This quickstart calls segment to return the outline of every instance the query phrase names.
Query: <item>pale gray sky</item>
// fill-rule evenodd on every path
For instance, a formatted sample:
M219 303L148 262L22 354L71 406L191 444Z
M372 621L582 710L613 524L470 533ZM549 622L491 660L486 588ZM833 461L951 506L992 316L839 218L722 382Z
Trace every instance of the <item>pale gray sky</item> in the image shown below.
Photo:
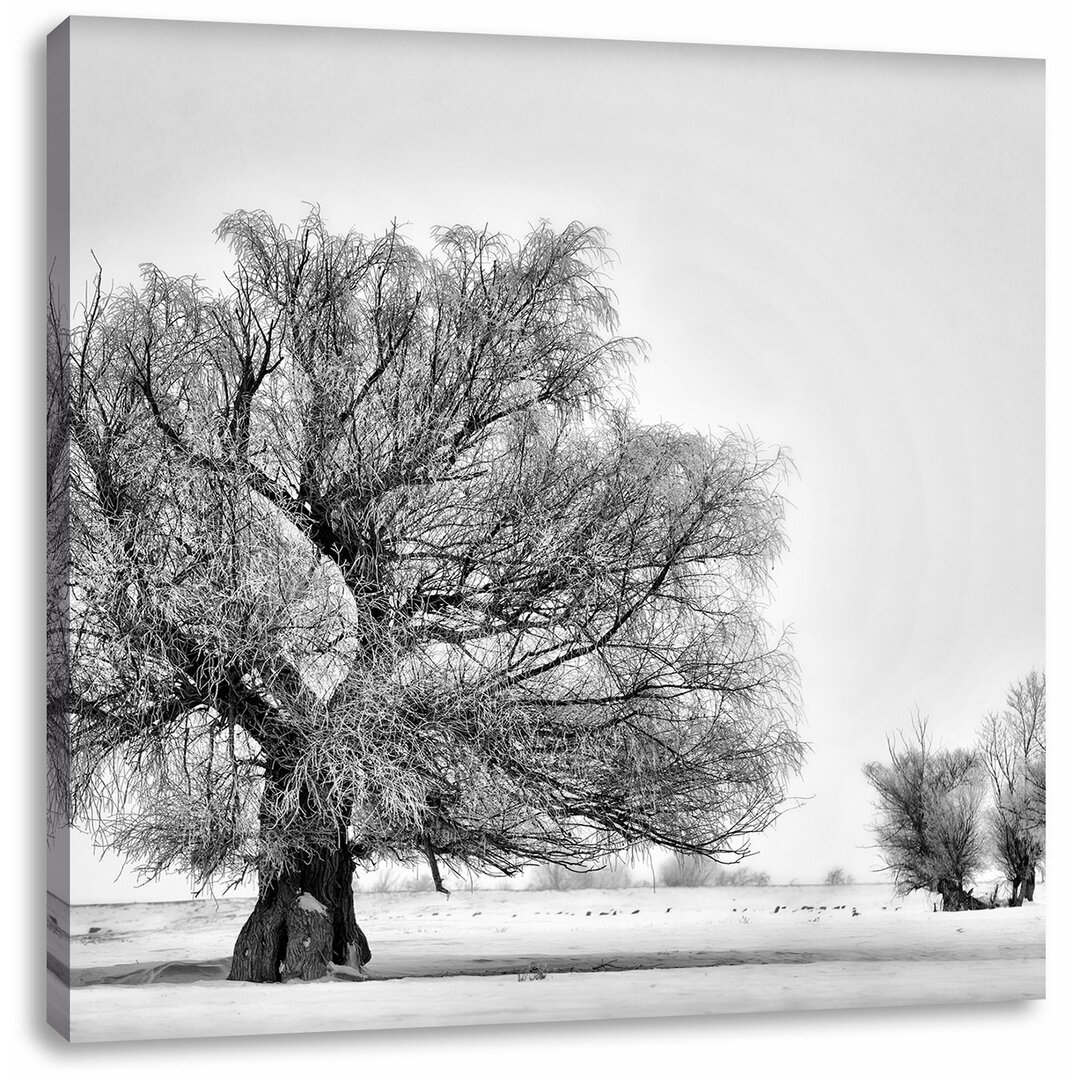
M753 865L781 880L817 881L835 863L866 879L877 862L866 829L872 810L859 766L885 751L885 737L920 707L944 743L970 742L984 712L1000 704L1009 681L1045 661L1044 550L1043 64L1032 61L79 19L72 35L72 263L77 283L89 274L91 247L115 283L131 281L143 260L214 282L228 261L211 230L231 209L260 207L289 222L317 201L332 227L376 232L396 218L421 245L432 225L487 224L517 236L540 218L602 225L621 260L611 270L625 332L648 339L651 360L637 372L639 414L701 428L742 428L793 453L789 552L777 572L772 620L791 626L802 672L806 735L814 750L794 793L815 796L762 839ZM75 901L182 896L176 885L136 892L76 844Z

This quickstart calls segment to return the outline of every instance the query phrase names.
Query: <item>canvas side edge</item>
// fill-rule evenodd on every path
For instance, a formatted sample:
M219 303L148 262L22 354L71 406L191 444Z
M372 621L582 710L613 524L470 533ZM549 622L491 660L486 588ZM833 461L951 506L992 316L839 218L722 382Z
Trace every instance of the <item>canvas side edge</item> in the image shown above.
M47 776L46 939L46 1021L59 1033L70 1040L70 905L71 885L70 840L67 820L70 741L65 707L70 549L69 518L69 444L65 403L68 377L65 341L70 319L70 230L71 20L65 20L48 35L46 47L46 186L46 269L49 304L45 325L46 425L46 772Z

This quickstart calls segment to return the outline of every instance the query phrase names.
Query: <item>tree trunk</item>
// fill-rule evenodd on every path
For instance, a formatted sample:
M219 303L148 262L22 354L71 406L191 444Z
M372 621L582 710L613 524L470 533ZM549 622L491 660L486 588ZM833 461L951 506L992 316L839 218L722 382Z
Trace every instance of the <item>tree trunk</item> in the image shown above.
M294 903L290 905L286 913L286 951L282 974L282 981L297 979L308 981L323 977L328 971L327 958L332 950L332 929L328 909L309 893L301 892Z
M240 932L234 948L229 980L277 983L286 978L314 979L326 975L331 963L359 969L372 958L367 939L356 922L352 886L354 865L342 826L337 846L310 857L293 869L261 885L255 907Z
M260 882L260 892L255 907L242 928L235 944L228 979L238 981L267 982L280 981L283 968L287 942L285 918L289 900L295 898L296 890L290 883L280 878L271 881L264 889Z
M942 879L938 883L938 889L942 898L942 912L955 912L967 910L979 910L987 908L987 904L977 898L970 892L963 889L962 884Z
M300 869L298 885L299 890L312 896L326 907L331 924L330 959L333 963L358 969L371 960L371 953L366 938L356 920L352 881L355 868L353 858L348 846L345 827L340 827L337 847L305 862Z
M942 880L938 884L938 888L942 899L941 908L942 912L954 912L959 910L959 888L953 883Z
M1036 881L1036 875L1033 869L1025 879L1023 885L1023 898L1030 902L1034 900L1034 893Z

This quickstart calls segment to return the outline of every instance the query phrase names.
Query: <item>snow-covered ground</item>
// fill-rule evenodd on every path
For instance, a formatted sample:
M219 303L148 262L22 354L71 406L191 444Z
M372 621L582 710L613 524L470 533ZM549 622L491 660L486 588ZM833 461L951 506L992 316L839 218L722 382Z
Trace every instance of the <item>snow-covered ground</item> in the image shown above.
M638 889L621 890L456 892L448 898L432 894L358 894L356 911L375 953L363 981L332 979L310 984L258 985L225 981L232 944L251 906L251 899L74 907L68 911L51 900L53 942L70 918L71 1038L80 1041L290 1032L918 1004L976 1003L1045 996L1045 889L1040 885L1037 903L1018 908L951 914L933 913L924 893L896 899L887 885ZM50 992L62 992L60 980L50 971Z

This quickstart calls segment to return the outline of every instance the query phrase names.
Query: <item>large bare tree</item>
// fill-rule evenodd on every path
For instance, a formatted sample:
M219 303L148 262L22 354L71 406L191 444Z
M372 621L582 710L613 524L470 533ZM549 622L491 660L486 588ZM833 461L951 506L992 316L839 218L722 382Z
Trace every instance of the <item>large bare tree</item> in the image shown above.
M1045 723L1046 682L1044 673L1032 671L1008 689L1005 711L988 713L981 730L980 747L991 787L992 803L989 811L991 848L994 860L1010 882L1012 889L1010 902L1014 907L1034 898L1036 872L1045 859L1046 752Z
M637 421L628 406L629 369L641 345L617 334L613 297L604 284L605 241L598 229L538 227L519 245L487 230L442 229L425 256L393 228L380 237L330 233L316 210L291 230L258 211L233 213L217 229L236 257L223 293L147 265L140 284L107 296L94 288L74 327L54 317L53 352L64 361L62 438L54 459L67 463L69 563L61 750L71 748L64 811L151 874L178 867L203 882L258 874L258 900L235 945L231 978L268 981L366 962L371 952L353 914L353 869L387 859L427 861L438 889L447 870L512 873L534 860L584 868L627 846L657 844L681 853L738 858L785 806L785 783L802 760L793 659L762 619L763 591L782 548L784 458L735 435L704 435Z

